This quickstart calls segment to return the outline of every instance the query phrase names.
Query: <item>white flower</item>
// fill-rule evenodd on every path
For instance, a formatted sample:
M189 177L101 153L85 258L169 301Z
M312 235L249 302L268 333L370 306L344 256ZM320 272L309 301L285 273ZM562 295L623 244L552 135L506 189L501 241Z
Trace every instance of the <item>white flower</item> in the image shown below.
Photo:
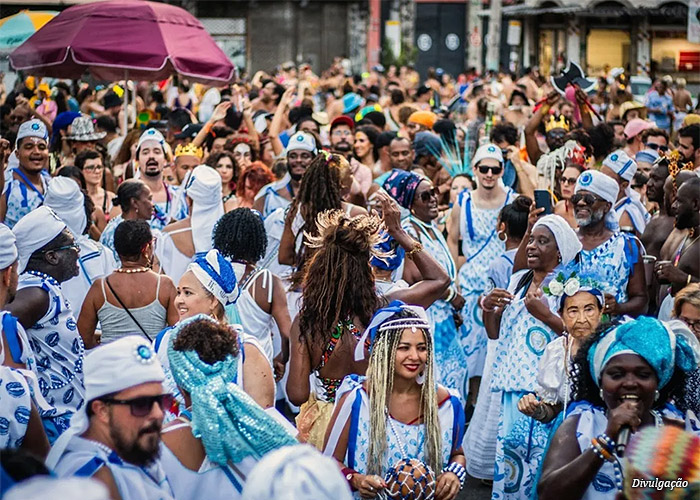
M562 283L556 280L552 280L549 284L548 287L551 294L551 295L556 296L561 296L564 291L564 287Z
M572 296L576 294L579 290L581 286L579 280L575 278L569 278L565 283L563 289L564 293L568 296Z

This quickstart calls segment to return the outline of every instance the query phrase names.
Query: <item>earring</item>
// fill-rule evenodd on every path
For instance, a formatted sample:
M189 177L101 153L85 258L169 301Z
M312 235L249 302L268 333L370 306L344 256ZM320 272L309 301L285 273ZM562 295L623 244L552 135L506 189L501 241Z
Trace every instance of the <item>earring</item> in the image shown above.
M654 402L657 402L659 400L660 396L660 392L657 390L655 391Z
M558 262L561 263L562 261L562 257L560 253L558 253Z
M507 233L506 235L505 231L498 231L497 234L498 239L504 242L507 242L508 238Z
M419 385L423 385L423 384L425 380L425 374L426 373L422 372L416 377L416 381Z
M601 401L603 398L603 390L604 389L600 388L599 394L600 396Z

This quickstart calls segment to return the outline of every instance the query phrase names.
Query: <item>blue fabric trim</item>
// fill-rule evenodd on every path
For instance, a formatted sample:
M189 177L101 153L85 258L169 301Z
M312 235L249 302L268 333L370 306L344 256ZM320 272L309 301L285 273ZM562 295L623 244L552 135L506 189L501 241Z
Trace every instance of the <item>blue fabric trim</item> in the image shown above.
M233 473L229 468L228 466L221 466L221 468L224 472L227 477L237 491L237 492L241 493L242 491L242 486L240 482L236 479Z
M102 459L98 457L93 457L93 458L77 470L73 475L79 477L90 477L94 475L106 462Z
M22 349L19 343L17 324L17 319L10 313L3 314L2 323L2 327L12 358L15 363L22 363L21 359Z
M158 333L154 341L154 351L158 351L164 337L166 333L173 329L173 328L174 327L170 326L165 328L162 331Z
M638 244L637 246L635 242L636 238L632 235L629 235L625 233L621 233L625 240L624 251L627 265L630 270L630 276L634 276L634 266L639 262L639 258L640 254Z
M453 408L453 421L452 444L452 451L454 451L462 445L462 442L465 432L466 419L464 411L460 401L456 396L450 396L450 402Z
M357 434L358 434L359 416L362 400L360 390L356 391L355 399L353 403L351 414L349 434L347 453L348 461L348 468L355 469L355 458Z
M470 238L473 240L475 236L473 225L472 215L471 210L471 195L466 201L465 212L467 227Z

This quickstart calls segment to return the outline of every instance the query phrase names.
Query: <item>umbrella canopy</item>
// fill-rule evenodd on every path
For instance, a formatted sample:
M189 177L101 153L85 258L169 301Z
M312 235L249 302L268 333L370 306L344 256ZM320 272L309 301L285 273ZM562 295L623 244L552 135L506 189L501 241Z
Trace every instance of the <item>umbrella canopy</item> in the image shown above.
M168 4L135 0L112 0L73 6L60 13L27 40L9 56L14 70L23 70L36 75L64 78L79 78L87 69L96 79L107 80L133 79L138 80L162 80L176 72L189 80L205 83L221 83L231 81L236 69L197 19L183 9Z
M22 10L19 13L0 19L0 53L9 53L16 48L50 20L59 13L55 11L36 11Z

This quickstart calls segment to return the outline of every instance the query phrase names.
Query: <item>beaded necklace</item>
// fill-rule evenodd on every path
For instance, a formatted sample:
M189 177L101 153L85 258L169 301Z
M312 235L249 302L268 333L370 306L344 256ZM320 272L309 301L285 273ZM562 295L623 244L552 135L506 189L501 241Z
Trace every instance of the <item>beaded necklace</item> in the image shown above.
M36 277L38 277L46 281L55 286L60 287L60 284L56 279L49 275L38 271L32 270L27 270L22 273L23 274L27 274L32 275Z
M396 429L394 422L389 413L388 408L385 408L385 416L389 424L389 427L397 442L400 450L404 459L417 458L418 457L410 457L406 446L403 440ZM418 450L423 449L425 438L425 433L423 433L420 441L418 444Z
M142 267L138 268L133 268L129 269L121 268L115 269L115 272L119 273L128 274L140 273L150 271L151 269L147 267Z

